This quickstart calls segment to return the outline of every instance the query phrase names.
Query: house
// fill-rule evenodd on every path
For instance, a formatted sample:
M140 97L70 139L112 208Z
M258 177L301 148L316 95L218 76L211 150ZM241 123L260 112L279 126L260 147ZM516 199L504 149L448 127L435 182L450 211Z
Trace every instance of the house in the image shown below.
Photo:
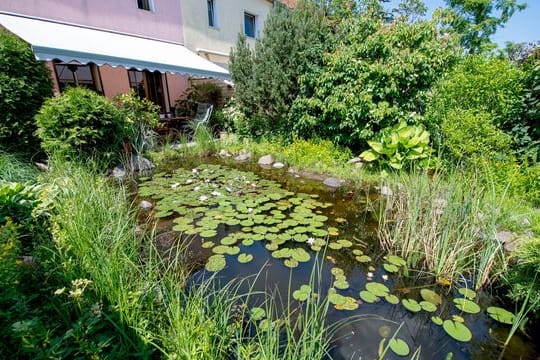
M273 1L267 0L124 0L120 1L102 0L2 0L0 7L0 26L6 28L31 44L37 59L45 61L51 72L56 93L61 92L65 87L74 85L92 88L110 98L133 89L140 95L148 98L160 106L162 112L170 112L176 101L191 84L190 79L230 79L226 68L230 49L235 44L239 32L243 32L252 44L261 33L263 24L273 5Z

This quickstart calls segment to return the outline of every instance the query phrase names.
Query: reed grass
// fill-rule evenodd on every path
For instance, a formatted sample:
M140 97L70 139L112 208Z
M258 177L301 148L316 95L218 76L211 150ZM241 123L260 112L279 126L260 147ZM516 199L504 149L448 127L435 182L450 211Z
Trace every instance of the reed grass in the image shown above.
M4 181L9 182L35 182L39 172L31 163L23 161L18 156L4 151L0 149L0 182Z
M401 173L393 177L394 183L384 185L394 189L393 194L382 201L377 212L379 224L379 237L384 250L401 255L406 260L409 267L430 272L439 277L452 281L461 277L472 278L476 289L492 281L504 270L505 264L503 249L496 236L503 198L498 195L494 188L484 186L476 174L454 172L446 175L438 174L431 175L424 171L407 174Z

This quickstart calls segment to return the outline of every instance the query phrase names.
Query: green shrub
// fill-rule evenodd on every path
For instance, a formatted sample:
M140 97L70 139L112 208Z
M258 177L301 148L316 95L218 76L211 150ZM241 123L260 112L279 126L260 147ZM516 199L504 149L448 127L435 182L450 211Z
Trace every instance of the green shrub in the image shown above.
M421 126L411 126L403 122L395 126L381 130L377 140L367 141L371 149L365 151L359 156L367 162L377 161L380 165L389 166L395 169L401 169L406 165L428 159L432 151L429 145L429 133Z
M0 28L0 141L8 148L24 152L39 150L39 141L34 135L36 128L34 117L44 101L53 95L51 82L48 71L44 64L36 61L33 53L29 45L14 35Z
M50 153L69 158L89 158L94 157L106 160L111 160L117 155L124 137L124 129L121 114L117 108L104 97L90 90L82 88L70 88L60 96L50 99L45 103L36 117L38 128L38 135L42 141L42 148Z
M466 110L456 109L447 113L440 126L440 134L442 141L443 154L457 161L461 161L474 163L481 158L502 157L507 156L511 148L511 138L496 126L493 122L493 118L490 113L484 111Z
M315 83L310 87L315 89L313 94L302 94L296 100L289 114L294 121L294 129L300 136L309 137L316 135L334 142L356 148L366 148L366 141L373 138L378 131L423 113L426 105L426 95L431 87L458 58L459 51L454 40L450 37L441 36L435 23L423 21L410 24L402 19L390 23L370 13L363 13L352 19L344 22L336 30L340 45L324 58L324 66L321 72L309 74L302 80Z
M286 145L282 152L283 156L290 163L301 168L312 169L316 171L324 171L329 168L344 165L352 156L349 149L340 147L335 145L329 140L312 140L308 141L300 139L296 139L290 145Z

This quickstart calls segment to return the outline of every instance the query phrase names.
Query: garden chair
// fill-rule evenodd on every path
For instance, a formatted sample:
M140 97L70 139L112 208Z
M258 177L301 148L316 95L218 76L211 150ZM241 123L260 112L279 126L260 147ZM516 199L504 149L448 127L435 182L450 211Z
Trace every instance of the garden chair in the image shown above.
M188 125L194 132L199 126L208 124L212 114L213 109L213 105L206 103L197 103L197 109L195 115Z

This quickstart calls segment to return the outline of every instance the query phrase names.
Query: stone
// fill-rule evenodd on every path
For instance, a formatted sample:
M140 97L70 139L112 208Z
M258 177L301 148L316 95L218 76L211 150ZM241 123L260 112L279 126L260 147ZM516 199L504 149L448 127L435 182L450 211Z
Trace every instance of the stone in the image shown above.
M515 233L508 231L499 231L496 236L498 241L500 242L506 252L512 252L516 250L520 242L518 237Z
M285 165L281 162L276 162L273 164L273 168L278 169L282 169Z
M140 202L139 207L143 210L147 211L153 208L153 204L150 202L145 200Z
M123 165L119 165L112 170L112 176L117 180L121 181L125 179L126 175L127 175L125 170L123 169Z
M240 154L235 157L234 156L234 160L240 162L244 162L250 160L252 156L250 152L241 152Z
M153 169L155 166L151 161L141 156L137 155L132 155L132 156L129 163L129 168L133 171L147 171Z
M362 159L358 157L355 157L351 159L348 162L348 164L355 164L362 163Z
M230 157L232 156L227 150L223 149L221 150L220 151L218 155L221 157Z
M327 178L323 181L323 184L329 187L336 188L342 186L345 181L343 180L331 177Z
M48 165L43 163L37 162L36 161L35 166L41 171L48 172L50 170Z
M270 166L274 163L274 159L272 155L266 155L261 157L260 157L258 161L258 164L262 166Z

